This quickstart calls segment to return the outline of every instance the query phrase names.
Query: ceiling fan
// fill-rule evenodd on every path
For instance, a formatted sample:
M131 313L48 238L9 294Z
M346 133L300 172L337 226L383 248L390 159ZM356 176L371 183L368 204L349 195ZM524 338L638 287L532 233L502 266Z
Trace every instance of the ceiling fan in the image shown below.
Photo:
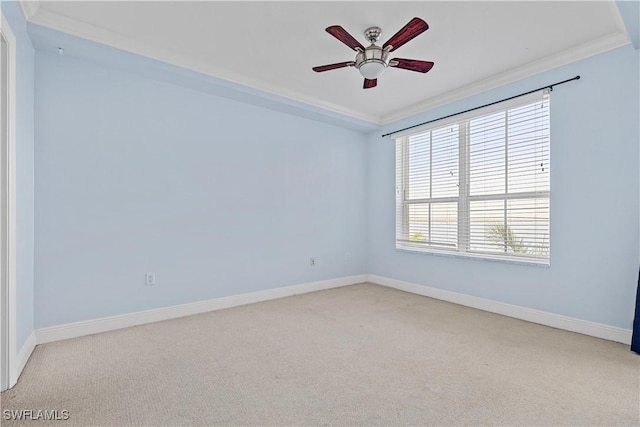
M326 28L327 32L352 49L357 52L355 60L321 66L313 67L313 71L322 72L347 67L356 67L365 79L363 89L374 88L377 84L377 77L388 67L400 68L416 72L427 73L433 66L434 62L399 58L388 59L389 54L428 29L428 24L419 17L415 17L380 47L375 44L382 33L380 27L369 27L364 32L365 38L372 44L366 48L360 43L343 28L337 24Z

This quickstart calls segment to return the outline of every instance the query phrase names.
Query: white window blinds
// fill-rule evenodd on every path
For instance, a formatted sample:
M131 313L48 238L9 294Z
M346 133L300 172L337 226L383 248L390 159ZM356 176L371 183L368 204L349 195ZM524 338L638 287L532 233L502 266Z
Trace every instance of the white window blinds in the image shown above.
M540 92L506 103L501 103L450 122L437 125L396 139L397 202L396 245L399 249L430 252L446 251L473 256L514 259L548 263L549 257L550 134L548 94Z

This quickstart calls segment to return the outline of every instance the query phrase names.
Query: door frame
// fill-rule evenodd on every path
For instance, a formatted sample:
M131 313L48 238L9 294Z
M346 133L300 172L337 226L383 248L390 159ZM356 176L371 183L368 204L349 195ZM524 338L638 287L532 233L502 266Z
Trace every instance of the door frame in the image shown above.
M15 367L17 353L16 338L16 149L15 129L16 125L16 38L3 13L0 10L0 35L5 39L7 46L7 101L8 111L2 111L2 102L0 102L0 115L5 114L7 119L6 140L0 136L0 172L2 176L0 192L0 210L0 235L6 244L0 247L0 384L0 390L11 388L17 381L17 374Z

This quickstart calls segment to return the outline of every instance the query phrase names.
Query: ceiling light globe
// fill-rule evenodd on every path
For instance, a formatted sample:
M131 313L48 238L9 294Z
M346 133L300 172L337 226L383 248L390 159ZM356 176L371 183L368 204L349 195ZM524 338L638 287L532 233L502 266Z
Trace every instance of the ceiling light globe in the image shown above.
M367 79L371 80L375 79L384 71L385 67L384 63L380 61L368 61L360 65L359 70L362 76Z

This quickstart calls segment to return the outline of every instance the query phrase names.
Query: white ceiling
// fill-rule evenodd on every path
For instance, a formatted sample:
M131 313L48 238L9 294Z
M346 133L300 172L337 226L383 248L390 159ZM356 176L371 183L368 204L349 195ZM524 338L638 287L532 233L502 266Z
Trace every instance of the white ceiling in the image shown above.
M626 44L629 40L615 4L611 1L487 2L482 1L416 2L155 2L42 1L28 6L31 22L120 48L375 123L383 124L433 106L450 101ZM383 33L380 42L384 42L415 15L428 22L430 29L397 50L391 56L434 61L435 67L427 74L389 68L378 80L378 88L362 90L363 79L355 68L347 68L321 73L312 72L312 66L353 60L355 53L323 30L330 25L341 25L364 45L363 30L371 25L381 26Z

